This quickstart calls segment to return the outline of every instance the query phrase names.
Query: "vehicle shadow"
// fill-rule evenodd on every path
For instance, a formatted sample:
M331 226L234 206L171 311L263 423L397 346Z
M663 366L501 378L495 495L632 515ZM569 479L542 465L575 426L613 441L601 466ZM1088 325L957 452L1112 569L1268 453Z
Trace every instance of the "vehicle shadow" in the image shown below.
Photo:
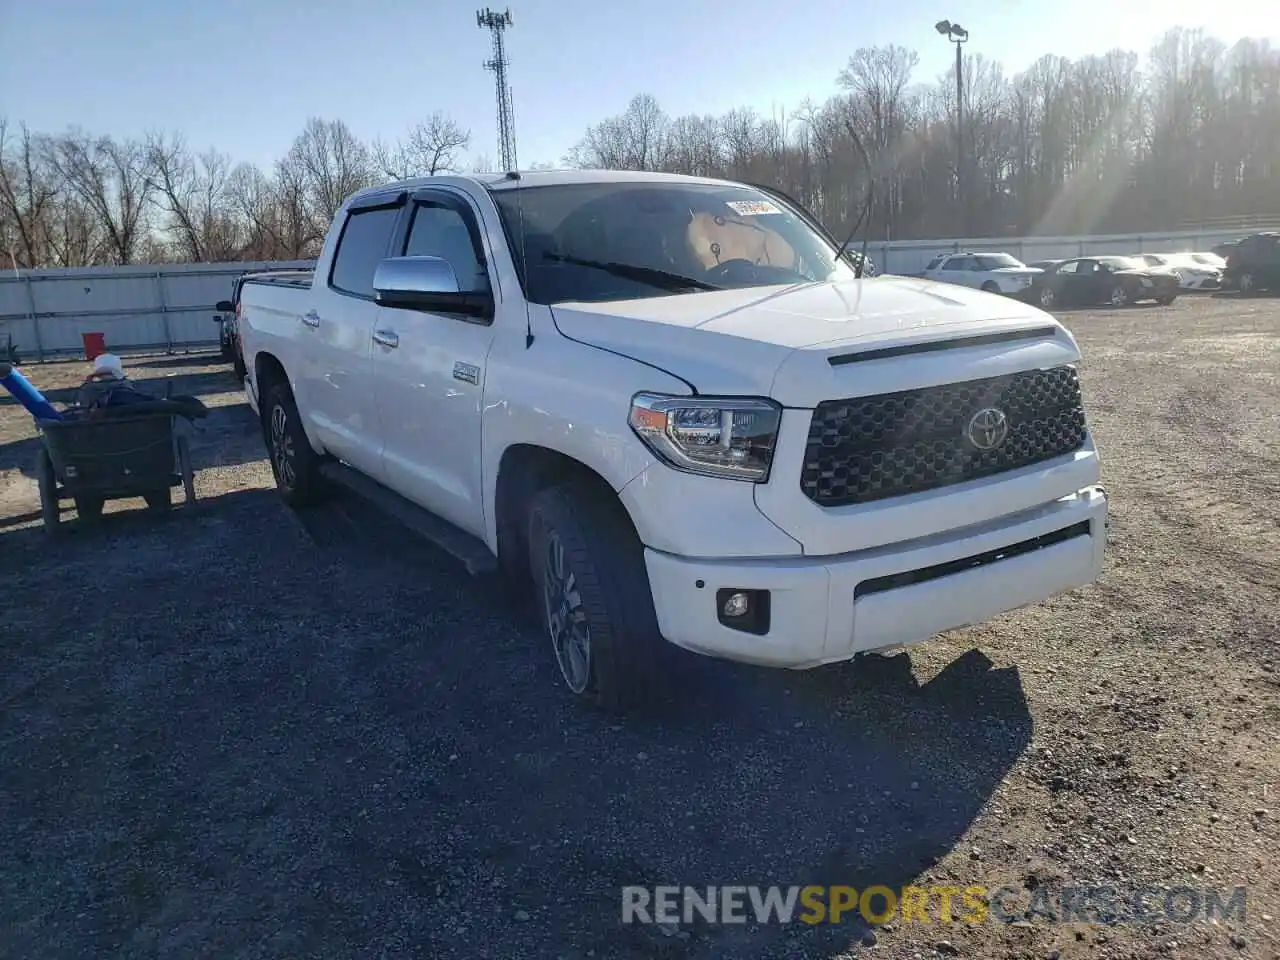
M1030 742L1033 726L1018 674L971 650L932 678L916 679L909 656L801 674L741 667L687 655L671 677L673 704L622 720L582 707L562 689L545 638L498 602L497 585L469 579L453 561L344 497L300 515L283 507L273 491L253 490L220 496L160 518L127 513L58 545L56 563L39 527L0 534L0 573L24 602L6 627L14 642L0 649L0 701L25 720L0 729L0 763L13 772L7 827L16 846L11 887L46 909L22 913L33 946L56 934L67 955L85 955L93 943L221 935L216 924L267 897L288 927L292 953L356 951L376 931L393 928L428 955L452 956L461 925L474 955L502 955L517 938L526 954L640 958L827 956L867 935L867 921L850 913L838 924L623 925L621 888L632 885L908 885L953 848ZM75 838L111 838L51 867L34 854ZM91 632L83 623L86 602L95 610ZM144 595L145 604L106 601ZM209 894L208 868L220 878Z

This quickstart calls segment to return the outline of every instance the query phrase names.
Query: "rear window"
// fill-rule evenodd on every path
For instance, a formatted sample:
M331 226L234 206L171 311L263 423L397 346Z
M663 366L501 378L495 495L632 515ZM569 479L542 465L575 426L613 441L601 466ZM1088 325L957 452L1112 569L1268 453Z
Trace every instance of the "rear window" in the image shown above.
M379 262L388 256L390 241L400 211L398 206L358 211L348 217L338 244L330 275L330 285L339 292L370 299L374 298L373 283L374 273Z

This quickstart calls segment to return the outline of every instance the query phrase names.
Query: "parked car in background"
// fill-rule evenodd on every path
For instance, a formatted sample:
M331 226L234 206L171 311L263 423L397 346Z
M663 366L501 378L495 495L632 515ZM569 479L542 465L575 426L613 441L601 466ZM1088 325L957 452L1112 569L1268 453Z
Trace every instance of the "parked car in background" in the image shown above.
M1161 254L1148 253L1137 255L1134 259L1141 259L1148 267L1161 267L1170 269L1178 276L1181 289L1185 291L1220 289L1222 280L1222 269L1204 264L1194 259L1192 255L1187 253L1171 254Z
M1134 258L1119 256L1100 256L1068 259L1042 272L1034 279L1032 297L1043 307L1108 304L1117 307L1150 299L1165 305L1174 302L1179 292L1178 276L1166 268L1149 266Z
M1040 271L1030 267L1006 253L986 253L962 252L934 258L926 267L922 275L928 279L967 286L990 292L1022 297L1031 287L1032 280Z
M1227 265L1223 274L1223 287L1246 293L1265 290L1270 291L1280 290L1280 232L1264 232L1240 239L1227 258Z
M1186 255L1198 263L1219 269L1224 270L1226 265L1226 261L1224 257L1212 252L1193 252Z
M1218 244L1211 248L1211 252L1225 260L1242 238L1223 242Z

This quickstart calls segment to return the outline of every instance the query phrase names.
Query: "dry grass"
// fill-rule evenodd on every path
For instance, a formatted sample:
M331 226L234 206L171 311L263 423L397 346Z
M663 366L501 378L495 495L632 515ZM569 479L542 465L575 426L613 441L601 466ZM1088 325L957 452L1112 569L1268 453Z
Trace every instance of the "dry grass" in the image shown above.
M1276 957L1280 909L1280 301L1184 298L1172 307L1067 314L1087 357L1082 369L1113 508L1108 570L1099 585L933 641L874 669L785 674L691 660L688 697L668 717L619 723L577 709L557 687L546 645L439 555L348 502L297 519L274 498L256 429L227 368L188 360L133 365L137 376L177 378L174 392L197 391L218 408L197 437L199 507L156 520L122 503L101 527L48 546L35 519L31 423L10 403L0 415L0 570L8 603L0 665L0 955L51 957L119 956L831 957L862 950L879 957L1171 957ZM671 883L983 884L1248 885L1248 920L1242 924L890 925L863 949L866 927L637 929L619 925L620 885ZM27 369L40 386L71 386L83 372L78 364Z

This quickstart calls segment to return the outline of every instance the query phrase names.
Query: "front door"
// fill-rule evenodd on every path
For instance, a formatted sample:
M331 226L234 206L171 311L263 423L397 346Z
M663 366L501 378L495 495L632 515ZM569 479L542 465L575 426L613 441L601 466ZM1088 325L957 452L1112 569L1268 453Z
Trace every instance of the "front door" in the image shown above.
M383 470L387 483L398 492L469 533L482 536L485 530L482 491L482 424L486 361L494 338L493 323L459 315L379 307L374 331L373 362L375 400L384 438ZM468 199L448 190L416 194L402 248L392 255L441 257L452 265L462 292L478 293L490 289L477 217Z

